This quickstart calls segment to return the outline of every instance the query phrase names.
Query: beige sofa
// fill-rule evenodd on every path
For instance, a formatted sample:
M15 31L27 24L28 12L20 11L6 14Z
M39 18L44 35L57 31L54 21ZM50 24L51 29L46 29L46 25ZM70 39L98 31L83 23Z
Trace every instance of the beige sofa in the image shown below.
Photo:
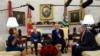
M7 53L6 48L6 41L3 40L1 36L0 39L0 56L21 56L21 52L19 51L8 51Z
M100 50L97 50L93 51L84 51L82 52L82 56L100 56ZM95 38L98 45L100 46L100 32Z

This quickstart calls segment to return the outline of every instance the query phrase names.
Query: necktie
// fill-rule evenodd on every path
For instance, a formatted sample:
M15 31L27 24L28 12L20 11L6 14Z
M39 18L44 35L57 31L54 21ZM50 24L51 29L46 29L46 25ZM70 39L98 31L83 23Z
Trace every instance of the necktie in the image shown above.
M59 34L59 30L56 30L56 34L57 38L56 36L57 40L56 38L58 44L60 42L58 34Z
M37 32L35 32L35 36L37 39Z
M85 31L84 31L81 36L81 42L82 42Z

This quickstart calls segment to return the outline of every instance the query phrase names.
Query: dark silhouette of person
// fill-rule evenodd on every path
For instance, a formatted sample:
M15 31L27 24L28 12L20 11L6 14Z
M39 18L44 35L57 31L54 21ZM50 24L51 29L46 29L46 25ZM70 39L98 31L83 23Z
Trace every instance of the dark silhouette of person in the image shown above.
M77 12L73 13L71 13L71 22L79 22L79 13Z

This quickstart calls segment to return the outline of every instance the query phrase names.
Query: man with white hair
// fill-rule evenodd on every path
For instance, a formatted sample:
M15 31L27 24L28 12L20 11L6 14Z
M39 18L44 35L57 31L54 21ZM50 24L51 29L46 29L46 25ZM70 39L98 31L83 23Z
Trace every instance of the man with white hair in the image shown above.
M78 42L74 42L71 44L72 48L72 56L81 56L81 52L87 50L94 50L98 48L98 46L95 40L95 37L93 33L89 30L87 30L87 28L83 25L78 28L78 29L81 35L80 40Z
M34 43L35 51L36 56L38 55L37 50L37 44L40 43L41 43L41 37L42 39L41 34L39 31L38 32L36 27L33 27L33 32L31 34L31 38L30 38L33 43Z

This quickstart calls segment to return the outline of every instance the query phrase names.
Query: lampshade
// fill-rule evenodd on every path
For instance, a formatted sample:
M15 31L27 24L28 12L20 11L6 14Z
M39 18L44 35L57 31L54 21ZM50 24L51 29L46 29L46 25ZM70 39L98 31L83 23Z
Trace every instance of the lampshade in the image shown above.
M10 27L18 27L19 26L15 17L9 17L7 23L7 25L5 26Z
M83 24L94 24L94 20L92 15L85 15L84 19L82 23Z

